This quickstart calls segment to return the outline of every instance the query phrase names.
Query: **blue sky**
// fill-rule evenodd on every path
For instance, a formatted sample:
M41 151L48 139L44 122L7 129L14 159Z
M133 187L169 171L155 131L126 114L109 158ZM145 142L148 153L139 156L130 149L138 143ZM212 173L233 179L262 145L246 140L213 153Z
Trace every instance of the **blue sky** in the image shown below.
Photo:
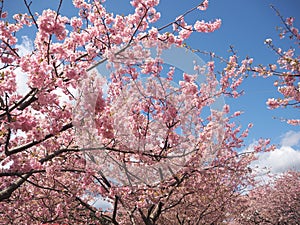
M276 30L276 26L282 26L280 19L270 7L272 3L281 13L285 18L291 16L296 17L296 26L300 29L300 15L299 17L300 4L300 0L230 0L226 1L222 0L211 0L207 11L196 11L187 17L188 21L203 20L210 20L218 18L222 19L222 27L214 33L206 34L193 34L186 43L193 48L208 51L212 51L221 56L228 56L229 45L233 45L241 60L244 57L249 56L254 58L254 63L267 65L271 63L275 62L276 58L273 53L264 43L265 38L272 38L275 44L283 49L288 47L293 43L286 41L280 41ZM237 119L237 123L240 123L245 128L250 121L254 124L249 136L246 141L250 144L261 137L266 138L271 138L274 144L282 145L282 140L288 132L293 132L300 141L300 127L293 127L271 117L286 118L299 118L299 111L291 109L277 110L269 110L265 103L268 97L275 97L279 96L273 84L274 79L253 78L249 77L244 83L242 87L245 91L245 95L236 100L228 99L224 100L231 105L232 110L239 110L244 111L243 115ZM178 16L199 3L201 1L189 0L162 0L157 10L162 14L161 20L157 24L158 27L172 21ZM108 10L115 13L126 14L133 11L128 0L108 0L105 4ZM5 0L4 5L5 9L10 13L26 12L23 1L17 0ZM37 0L33 0L32 7L33 11L37 11L41 12L41 9L50 8L56 9L58 4L59 0L43 1ZM71 16L77 13L71 6L71 0L64 0L61 12L64 15ZM31 38L34 37L26 30L19 35L27 35ZM296 141L295 148L300 149L299 142ZM206 61L208 60L203 56L198 55Z

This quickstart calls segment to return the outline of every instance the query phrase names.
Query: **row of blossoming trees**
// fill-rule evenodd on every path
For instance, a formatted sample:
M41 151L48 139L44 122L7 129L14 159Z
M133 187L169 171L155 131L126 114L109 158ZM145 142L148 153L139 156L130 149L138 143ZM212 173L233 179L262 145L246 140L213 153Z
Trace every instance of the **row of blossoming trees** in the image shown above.
M0 160L0 210L1 224L226 224L296 224L300 217L299 172L290 172L268 184L258 184L250 165L260 152L273 150L268 140L260 140L251 152L240 151L251 124L244 130L234 124L234 119L240 112L230 112L229 105L215 111L212 105L223 96L239 96L239 87L246 73L253 71L265 76L277 75L279 90L283 95L283 99L271 99L267 101L271 108L290 105L299 107L299 60L293 49L286 51L276 48L269 39L267 43L279 56L278 62L268 68L253 66L250 58L239 63L235 54L229 58L220 78L215 75L214 62L203 65L194 61L194 73L179 73L174 67L166 68L161 53L174 47L180 48L192 32L212 32L220 27L221 23L219 19L210 22L200 21L190 24L187 19L190 12L199 10L204 11L208 6L208 1L204 1L163 27L157 28L153 25L161 16L155 9L160 0L132 0L131 4L135 11L128 15L114 15L107 11L102 1L72 0L78 11L78 17L66 18L61 11L62 0L58 1L57 11L48 9L38 14L31 11L31 3L24 1L29 13L13 15L13 22L5 10L5 1L1 1L0 44L1 63L0 92L1 145ZM17 48L19 31L35 28L34 51L23 55ZM299 32L293 25L293 18L284 21L283 35L288 35L299 47ZM104 64L110 76L100 76L92 67L97 62L98 66ZM26 76L28 88L20 92L17 83ZM299 125L297 118L292 118L289 123ZM199 82L199 75L205 78L205 82ZM206 108L211 109L211 113L205 113ZM151 54L151 49L156 51L155 55Z

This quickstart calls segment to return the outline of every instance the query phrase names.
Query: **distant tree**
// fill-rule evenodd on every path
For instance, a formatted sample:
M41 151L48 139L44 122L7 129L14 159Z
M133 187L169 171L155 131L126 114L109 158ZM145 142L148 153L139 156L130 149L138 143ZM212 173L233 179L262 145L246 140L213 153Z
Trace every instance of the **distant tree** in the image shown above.
M261 186L252 190L247 196L247 206L245 211L243 211L237 216L238 220L238 224L298 224L300 220L300 194L299 190L300 184L300 176L299 172L291 171L282 175L273 182L266 185Z

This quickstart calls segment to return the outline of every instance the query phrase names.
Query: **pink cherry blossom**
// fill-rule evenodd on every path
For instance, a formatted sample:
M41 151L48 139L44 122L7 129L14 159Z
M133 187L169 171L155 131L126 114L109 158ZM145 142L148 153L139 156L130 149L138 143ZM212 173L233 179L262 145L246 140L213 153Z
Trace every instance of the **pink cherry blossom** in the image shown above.
M196 21L196 23L194 25L194 29L198 32L205 32L203 33L213 32L221 27L221 20L219 19L217 19L213 22L204 22L203 20L201 21Z
M199 10L204 11L208 8L209 2L208 0L204 0L198 7Z
M272 98L268 99L268 100L266 104L272 109L274 109L280 107L279 101L277 99Z

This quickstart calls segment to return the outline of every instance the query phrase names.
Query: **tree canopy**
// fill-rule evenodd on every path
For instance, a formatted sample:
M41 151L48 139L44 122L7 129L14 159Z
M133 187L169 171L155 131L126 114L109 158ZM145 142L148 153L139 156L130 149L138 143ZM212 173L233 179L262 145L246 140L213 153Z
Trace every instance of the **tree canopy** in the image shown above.
M12 15L6 14L4 0L0 9L0 55L0 116L1 120L0 135L1 146L0 151L0 215L2 224L242 224L297 224L300 218L299 172L289 172L267 184L259 183L251 164L261 152L271 151L275 148L268 139L260 139L252 149L244 150L244 140L252 126L242 128L234 122L241 112L230 112L230 106L221 101L224 96L238 98L241 94L240 85L249 74L256 73L261 76L279 76L275 85L284 97L279 99L272 98L267 101L270 108L293 106L299 108L299 58L292 48L285 51L276 47L270 38L265 42L278 56L278 61L268 66L255 66L251 57L240 61L234 50L228 59L211 55L211 61L205 63L197 58L192 46L185 46L184 42L193 33L210 33L220 28L221 20L206 21L202 20L188 21L187 15L193 11L206 11L209 1L204 0L162 27L154 27L161 14L155 10L160 0L131 0L134 13L126 15L114 15L105 8L102 0L72 0L79 15L69 18L60 11L63 0L58 1L57 10L45 9L39 14L32 11L30 2L24 0L28 13ZM33 50L25 53L20 53L18 34L29 28L36 31ZM279 34L293 40L298 48L300 36L293 24L294 18L285 19L277 12L284 26ZM178 62L169 63L170 55L177 53L179 60L189 64L189 71ZM227 64L219 74L214 67L219 58ZM20 90L18 83L22 76L27 78L27 90ZM299 125L299 118L286 118L289 124Z

